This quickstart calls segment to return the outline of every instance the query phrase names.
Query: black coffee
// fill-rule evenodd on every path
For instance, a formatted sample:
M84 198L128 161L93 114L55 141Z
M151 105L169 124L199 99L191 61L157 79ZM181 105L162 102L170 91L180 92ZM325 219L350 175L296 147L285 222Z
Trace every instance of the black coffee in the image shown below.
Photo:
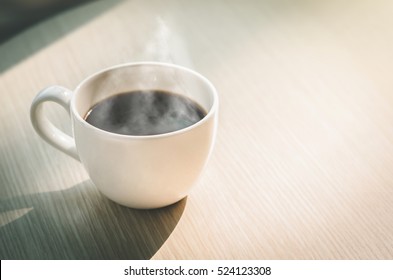
M153 90L151 91L135 91L117 94L101 101L92 107L87 113L85 117L86 121L96 127L114 133L128 135L153 135L171 132L187 127L201 120L206 114L205 110L198 104L192 100L184 96L160 90Z

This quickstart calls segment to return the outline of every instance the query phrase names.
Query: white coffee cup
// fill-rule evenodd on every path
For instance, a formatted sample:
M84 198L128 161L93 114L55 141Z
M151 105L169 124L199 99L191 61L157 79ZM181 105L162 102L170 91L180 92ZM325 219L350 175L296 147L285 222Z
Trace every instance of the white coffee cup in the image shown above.
M90 76L81 82L74 91L58 86L51 86L38 93L31 105L30 117L34 128L40 136L50 144L74 158L81 161L93 182L102 193L110 199L120 204L134 208L157 208L172 204L186 197L203 169L211 153L217 129L218 95L213 85L206 78L194 71L180 66L165 63L141 62L115 66L101 71ZM117 134L105 131L93 126L83 119L91 107L101 100L116 94L136 90L162 90L184 95L195 101L205 109L207 114L203 119L188 127L168 133L145 136L136 136ZM54 126L45 116L42 105L47 101L52 101L61 105L69 112L72 124L73 138Z

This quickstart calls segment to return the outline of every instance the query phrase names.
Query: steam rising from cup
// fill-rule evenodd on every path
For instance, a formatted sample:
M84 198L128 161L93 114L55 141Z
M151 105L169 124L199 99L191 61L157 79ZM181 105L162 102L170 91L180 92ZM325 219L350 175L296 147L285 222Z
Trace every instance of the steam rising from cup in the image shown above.
M166 21L161 17L156 17L152 34L148 39L143 52L142 56L144 60L152 60L162 62L166 62L185 66L189 68L193 68L192 61L188 53L185 42L176 32L174 28L175 24L170 25L168 21Z
M182 129L194 124L203 118L206 114L205 110L197 103L187 97L188 89L180 87L184 82L178 77L173 69L165 74L166 83L172 88L178 88L178 91L159 88L156 88L154 84L157 79L157 72L147 68L141 69L139 75L119 76L107 78L112 82L112 93L107 96L95 104L87 113L85 117L86 121L99 128L114 133L128 135L154 135L166 133ZM178 36L171 33L169 28L162 18L157 18L155 27L151 37L147 42L144 51L144 55L158 61L163 62L179 63L180 60L189 64L190 60L183 43ZM118 79L126 79L132 81L134 88L130 90L118 90L113 96L113 88L122 82Z

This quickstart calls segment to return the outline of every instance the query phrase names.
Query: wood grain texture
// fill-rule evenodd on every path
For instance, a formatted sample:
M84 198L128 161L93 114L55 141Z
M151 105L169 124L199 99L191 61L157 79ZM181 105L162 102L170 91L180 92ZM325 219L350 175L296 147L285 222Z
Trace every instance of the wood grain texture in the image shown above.
M0 258L115 258L194 259L393 259L393 87L391 76L393 64L393 17L393 3L387 0L339 1L179 1L103 1L82 6L50 19L0 45L0 105L0 197ZM34 133L29 120L29 106L37 91L51 83L73 88L86 76L105 67L121 63L142 60L168 61L191 67L208 77L217 87L220 98L220 118L218 136L214 152L204 173L186 201L170 208L146 212L123 208L106 200L97 192L80 164L46 144ZM58 126L70 132L67 115L48 105L48 114Z

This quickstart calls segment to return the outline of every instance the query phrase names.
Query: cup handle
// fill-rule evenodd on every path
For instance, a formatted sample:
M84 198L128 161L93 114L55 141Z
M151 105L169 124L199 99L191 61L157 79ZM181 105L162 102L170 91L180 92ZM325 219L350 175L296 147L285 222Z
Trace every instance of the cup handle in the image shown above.
M70 117L70 102L73 95L72 91L66 88L59 86L50 86L39 92L33 101L30 110L30 117L33 127L40 136L47 142L56 148L77 160L80 161L77 151L74 138L71 137L63 132L53 125L44 114L42 106L44 102L49 101L55 102L61 105L67 111Z

